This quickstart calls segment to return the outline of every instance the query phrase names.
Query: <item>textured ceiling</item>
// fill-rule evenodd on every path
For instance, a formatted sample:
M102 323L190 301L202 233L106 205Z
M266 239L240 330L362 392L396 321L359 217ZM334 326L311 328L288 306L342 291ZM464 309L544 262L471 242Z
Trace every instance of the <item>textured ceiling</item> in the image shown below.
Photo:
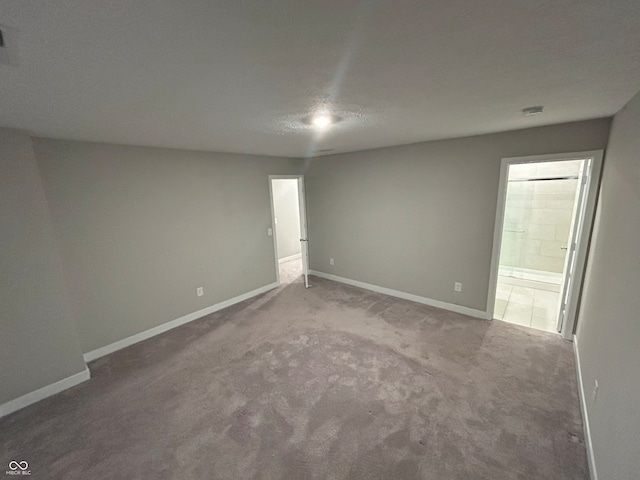
M483 1L434 0L320 1L280 0L153 0L126 2L99 0L0 0L0 22L8 46L0 51L0 126L24 128L39 136L130 144L301 157L319 148L343 152L428 140L471 135L613 115L640 89L640 3L636 0L503 0ZM344 119L321 136L299 120L324 104ZM523 118L521 108L544 104L543 115Z

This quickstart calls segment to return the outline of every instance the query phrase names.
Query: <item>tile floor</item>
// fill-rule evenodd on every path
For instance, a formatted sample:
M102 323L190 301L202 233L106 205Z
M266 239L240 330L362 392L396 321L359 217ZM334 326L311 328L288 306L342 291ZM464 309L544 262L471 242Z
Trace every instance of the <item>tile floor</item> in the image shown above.
M525 287L512 284L509 278L499 277L497 289L494 313L494 318L507 322L534 328L541 330L557 333L556 327L558 314L559 292L536 288L529 286Z

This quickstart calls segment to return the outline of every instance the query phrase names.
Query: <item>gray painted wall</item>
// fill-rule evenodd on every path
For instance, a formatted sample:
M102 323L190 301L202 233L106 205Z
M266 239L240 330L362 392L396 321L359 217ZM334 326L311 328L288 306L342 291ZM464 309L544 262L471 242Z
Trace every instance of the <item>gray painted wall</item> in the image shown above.
M640 93L614 118L609 144L605 157L600 196L592 240L577 333L584 389L599 479L637 480L640 469L640 369ZM600 385L596 401L591 398L595 379Z
M85 370L85 366L76 333L73 325L63 270L29 134L25 132L0 128L0 404L11 400Z
M273 179L273 189L274 211L276 219L276 233L278 257L280 259L301 253L300 232L300 224L298 194L298 183L296 179Z
M306 179L308 211L310 263L312 269L437 300L485 311L486 307L501 157L506 157L602 149L606 146L611 119L598 119L588 121L457 139L430 142L317 158L311 164ZM463 291L457 294L453 289L454 280L463 282ZM329 266L329 257L335 258L335 266Z
M267 235L271 217L268 174L296 174L300 160L67 141L35 138L34 145L59 240L61 254L68 277L76 321L83 351L87 352L276 281L272 237ZM196 289L204 286L204 296L196 297Z

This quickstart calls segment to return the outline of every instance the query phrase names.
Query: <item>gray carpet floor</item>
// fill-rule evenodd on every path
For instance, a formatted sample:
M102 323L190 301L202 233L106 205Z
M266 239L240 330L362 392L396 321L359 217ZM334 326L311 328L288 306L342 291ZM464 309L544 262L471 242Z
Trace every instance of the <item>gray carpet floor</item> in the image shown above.
M92 380L0 420L0 461L28 460L34 479L492 479L588 479L588 475L571 344L556 335L496 321L488 322L312 277L312 288L304 290L298 262L282 265L285 283L277 289L90 363Z

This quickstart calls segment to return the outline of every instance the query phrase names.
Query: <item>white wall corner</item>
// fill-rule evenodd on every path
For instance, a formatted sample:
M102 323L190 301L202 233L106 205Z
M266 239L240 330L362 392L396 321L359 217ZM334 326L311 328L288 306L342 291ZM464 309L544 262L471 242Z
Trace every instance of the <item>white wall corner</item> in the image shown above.
M271 290L279 286L278 282L274 282L249 292L240 295L178 318L131 336L99 348L88 352L83 355L85 362L89 362L109 354L160 334L210 314Z
M573 338L573 344L575 357L578 386L583 424L584 428L585 444L587 452L589 472L591 480L598 480L597 472L589 423L588 413L584 386L582 376L578 344L577 336L574 333Z
M488 312L450 303L440 301L400 291L338 276L310 269L309 274L334 281L399 298L458 313L485 320L489 319L490 316Z
M75 386L90 379L90 373L89 368L85 366L84 370L80 372L36 390L10 401L0 405L0 417L3 417L53 395Z

